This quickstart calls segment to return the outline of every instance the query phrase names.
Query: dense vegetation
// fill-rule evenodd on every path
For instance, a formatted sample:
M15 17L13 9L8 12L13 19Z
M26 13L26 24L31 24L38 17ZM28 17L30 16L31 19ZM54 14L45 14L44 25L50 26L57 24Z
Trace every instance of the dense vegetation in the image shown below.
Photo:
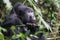
M34 0L10 0L10 2L5 2L4 0L0 0L0 24L4 21L6 16L8 16L10 12L13 7L14 4L18 2L24 3L23 4L33 8L35 12L35 14L37 21L36 20L37 24L41 27L39 27L39 31L35 33L35 35L39 33L40 31L40 33L43 32L47 38L47 39L51 40L55 39L53 40L60 40L60 4L59 0L36 0L38 1ZM20 36L21 38L21 40L24 40L25 37L28 37L29 33L29 31L25 34L21 34L23 33L13 35L12 38L13 39L17 39L18 37L18 40L20 40ZM1 27L0 28L0 39L3 40L5 37L5 40L10 40L10 38L6 37L2 34L1 30L5 31L7 30ZM14 30L14 26L13 27L12 25L11 30ZM33 37L32 38L33 40Z

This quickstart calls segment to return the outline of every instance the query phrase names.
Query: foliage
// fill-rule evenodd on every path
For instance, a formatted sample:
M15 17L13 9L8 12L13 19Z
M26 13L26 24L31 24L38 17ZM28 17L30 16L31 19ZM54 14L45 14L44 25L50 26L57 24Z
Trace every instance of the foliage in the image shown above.
M20 2L24 4L33 8L34 9L37 20L37 22L40 27L39 26L39 31L34 34L38 34L40 31L40 33L43 32L46 34L47 36L50 32L51 31L52 33L52 29L56 28L54 27L56 26L52 24L58 24L59 21L57 19L57 13L60 6L58 5L60 4L59 0L37 0L37 2L36 2L33 0L10 0L10 1L13 6L16 2ZM4 4L3 0L0 0L0 20L1 18L0 22L2 23L4 20L6 15L7 16L9 14L10 10L7 10L5 5L7 4ZM27 36L28 38L28 36L30 32L29 29L26 33L26 34L21 33L19 34L14 34L12 37L13 40L17 39L20 40L18 39L24 40ZM1 30L6 31L4 28L0 28L0 39L4 39L5 36L1 33ZM45 33L44 30L45 29L47 28L48 30L48 34L47 32ZM13 25L11 28L12 31L15 29ZM6 37L6 40L10 40L10 38ZM42 32L42 30L43 30L43 31Z

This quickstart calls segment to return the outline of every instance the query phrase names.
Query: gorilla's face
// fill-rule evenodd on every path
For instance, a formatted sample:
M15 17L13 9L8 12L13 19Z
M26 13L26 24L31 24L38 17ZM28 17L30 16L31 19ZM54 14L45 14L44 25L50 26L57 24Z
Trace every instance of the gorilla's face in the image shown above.
M25 15L25 18L27 22L32 23L34 23L36 20L35 16L33 11L28 11L28 9Z
M24 5L20 4L19 6L15 7L16 13L18 16L19 17L23 20L24 23L34 23L36 20L33 9Z

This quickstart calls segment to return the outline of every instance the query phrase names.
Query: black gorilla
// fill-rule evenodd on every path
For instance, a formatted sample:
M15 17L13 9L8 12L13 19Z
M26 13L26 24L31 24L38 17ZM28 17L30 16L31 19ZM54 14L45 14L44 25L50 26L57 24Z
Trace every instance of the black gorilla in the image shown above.
M15 13L17 15L17 17L19 17L21 21L22 20L23 23L26 24L26 23L34 23L36 21L36 18L35 18L34 12L32 8L26 6L20 3L17 3L14 5L14 7L13 7L13 12L10 13L13 14ZM13 12L15 12L13 13Z
M28 7L20 3L17 3L13 6L12 10L11 10L10 15L7 17L6 18L5 21L1 25L2 27L7 29L7 32L6 33L5 32L2 33L6 36L10 36L12 31L10 30L10 28L12 25L15 25L16 26L16 25L21 25L24 24L26 26L20 27L20 29L18 29L18 27L16 27L17 29L15 30L17 34L18 33L18 30L19 30L19 32L22 32L25 33L27 30L30 30L30 32L31 34L34 34L35 32L38 31L39 27L35 25L35 21L36 21L36 19L34 14L34 12L32 8ZM16 30L17 30L17 31ZM12 33L13 34L13 33ZM41 36L42 37L42 36Z
M26 6L20 3L16 3L13 7L10 13L10 15L8 17L6 17L6 20L2 23L2 25L1 25L3 28L6 28L8 30L8 33L4 33L5 35L10 36L10 28L12 25L15 25L16 26L16 25L22 25L23 24L27 25L25 27L22 27L20 31L23 30L23 32L30 28L26 28L27 27L28 23L35 23L36 19L34 14L34 12L32 8ZM35 30L35 27L32 28ZM34 33L32 32L32 33ZM37 28L36 28L37 29ZM25 29L26 29L26 30ZM8 34L9 33L9 34Z

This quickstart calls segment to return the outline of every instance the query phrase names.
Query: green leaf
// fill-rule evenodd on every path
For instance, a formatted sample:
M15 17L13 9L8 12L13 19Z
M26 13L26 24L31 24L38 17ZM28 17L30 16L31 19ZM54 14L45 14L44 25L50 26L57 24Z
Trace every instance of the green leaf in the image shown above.
M4 36L0 31L0 39L3 39L4 37Z
M25 36L28 36L30 34L30 30L28 30L25 34Z
M22 40L24 40L25 36L23 33L20 33L21 37Z
M15 26L11 26L11 30L15 30L16 29Z
M15 33L12 37L12 39L16 39L20 37L22 35L16 34Z
M0 28L0 33L1 31L1 30L5 32L7 31L7 30L1 27Z

